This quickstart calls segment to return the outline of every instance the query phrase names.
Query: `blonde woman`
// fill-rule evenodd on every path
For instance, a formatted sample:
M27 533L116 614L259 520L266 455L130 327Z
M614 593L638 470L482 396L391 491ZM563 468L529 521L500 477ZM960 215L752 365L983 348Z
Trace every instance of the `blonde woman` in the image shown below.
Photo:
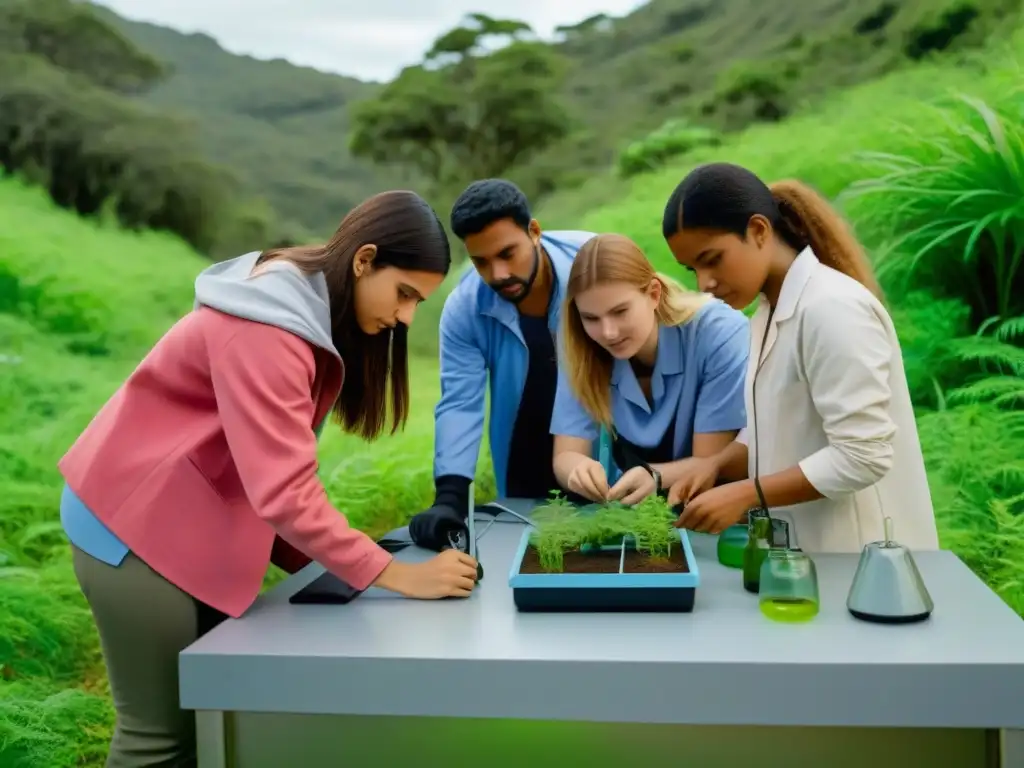
M712 457L731 443L746 421L743 392L748 352L748 322L742 313L706 295L689 292L656 271L638 246L624 235L602 234L587 240L576 257L569 275L561 329L563 353L551 429L554 436L554 472L561 487L590 501L616 500L631 505L672 486L696 457ZM590 457L602 425L612 434L615 478L608 478L602 465Z

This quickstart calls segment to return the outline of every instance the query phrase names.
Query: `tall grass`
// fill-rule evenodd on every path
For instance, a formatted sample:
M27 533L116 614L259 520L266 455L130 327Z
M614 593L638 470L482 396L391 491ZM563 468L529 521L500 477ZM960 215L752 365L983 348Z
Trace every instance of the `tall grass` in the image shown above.
M1022 211L1020 70L1013 61L994 54L963 67L927 65L854 90L780 125L750 129L715 149L696 150L671 168L631 180L627 194L577 220L544 224L622 232L636 238L664 270L680 274L659 237L660 210L671 189L691 165L713 157L742 163L771 179L795 175L840 200L878 259L905 356L943 545L952 549L1019 613L1024 613L1024 420L1021 410L1021 290ZM0 764L5 768L59 768L101 766L112 719L94 628L73 576L57 513L60 479L54 464L155 338L191 305L194 276L206 263L175 240L153 235L120 232L70 217L52 206L42 193L0 179ZM436 360L414 360L412 417L405 433L370 444L328 428L321 443L321 472L332 500L354 524L376 535L394 527L430 502L434 404L438 395ZM439 294L418 320L423 340L435 335ZM489 462L482 458L478 499L494 493ZM1015 282L1018 290L1008 290L996 274Z
M987 101L963 92L925 109L935 126L926 134L903 125L888 151L862 153L866 177L850 185L841 197L867 237L878 243L877 270L893 302L905 301L911 292L930 296L946 320L953 319L962 333L942 341L934 378L936 411L922 416L919 423L945 543L956 551L1018 612L1024 613L1024 426L1024 89L1008 89L1001 99Z
M949 346L967 383L950 393L950 402L988 401L1002 408L1024 406L1024 350L1018 344L1024 337L1024 99L1018 90L996 106L968 95L958 95L952 104L928 107L939 129L926 136L904 129L898 150L866 153L862 156L871 175L851 185L843 195L857 218L867 223L863 229L884 243L876 259L879 275L897 297L911 290L927 289L937 297L954 300L969 309L971 336L958 339Z

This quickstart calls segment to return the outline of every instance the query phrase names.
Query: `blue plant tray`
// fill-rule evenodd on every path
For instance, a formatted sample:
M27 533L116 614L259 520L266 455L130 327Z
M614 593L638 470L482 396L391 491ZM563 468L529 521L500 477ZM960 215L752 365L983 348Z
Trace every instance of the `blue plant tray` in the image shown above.
M527 529L523 533L509 572L509 582L517 608L524 612L632 612L692 611L697 587L700 583L700 573L686 530L679 528L678 533L689 571L682 573L562 573L521 574L519 570L528 550L531 530ZM627 537L623 545L600 547L606 551L620 551L631 539Z

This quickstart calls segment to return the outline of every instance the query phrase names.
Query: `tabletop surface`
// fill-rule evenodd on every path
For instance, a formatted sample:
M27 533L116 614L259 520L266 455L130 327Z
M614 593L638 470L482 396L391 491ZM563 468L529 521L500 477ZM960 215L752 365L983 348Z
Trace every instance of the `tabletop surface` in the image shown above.
M743 590L741 572L717 563L714 537L690 533L701 576L693 612L682 614L521 614L516 610L508 583L509 568L526 525L507 513L493 519L478 513L479 557L486 575L470 599L416 602L373 587L349 605L291 605L287 598L324 572L315 563L264 595L241 620L228 620L181 654L181 703L185 708L349 714L429 715L695 723L823 724L1024 728L1024 622L953 554L946 551L913 553L936 606L930 620L915 625L877 625L856 620L846 611L845 600L859 558L855 554L812 554L818 570L822 612L807 624L777 624L760 615L756 596ZM406 561L429 558L430 553L412 547L395 555ZM504 506L528 515L531 502L500 499ZM551 692L542 697L520 695L523 688L537 685ZM787 703L765 707L765 697Z

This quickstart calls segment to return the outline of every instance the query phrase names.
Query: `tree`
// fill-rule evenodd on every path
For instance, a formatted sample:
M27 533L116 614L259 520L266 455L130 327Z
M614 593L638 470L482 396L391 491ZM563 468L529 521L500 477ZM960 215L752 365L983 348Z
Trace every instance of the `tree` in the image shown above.
M514 20L495 19L487 15L479 13L472 13L467 18L467 23L453 29L437 38L425 57L426 62L436 61L447 56L453 56L460 61L471 55L481 53L488 40L499 42L517 41L532 35L532 28L526 23Z
M563 137L569 129L569 115L557 98L563 72L562 61L550 47L529 39L531 30L525 23L473 14L468 23L439 36L421 64L407 68L375 98L354 105L353 126L349 146L353 155L380 164L397 164L410 168L440 187L467 178L499 177L515 164ZM486 51L486 42L498 40L507 43L496 50Z
M104 89L126 94L138 94L152 87L167 75L166 67L127 40L122 34L96 16L90 5L61 0L10 0L0 4L0 50L7 54L31 54L44 59L58 68L78 73Z
M241 247L249 250L270 238L274 223L264 202L241 196L239 179L222 167L205 162L191 121L145 107L125 96L150 88L165 72L159 64L95 15L90 4L59 0L0 0L0 174L15 174L46 189L56 204L87 217L112 212L122 226L134 229L161 229L173 232L202 252L212 256L230 255Z

